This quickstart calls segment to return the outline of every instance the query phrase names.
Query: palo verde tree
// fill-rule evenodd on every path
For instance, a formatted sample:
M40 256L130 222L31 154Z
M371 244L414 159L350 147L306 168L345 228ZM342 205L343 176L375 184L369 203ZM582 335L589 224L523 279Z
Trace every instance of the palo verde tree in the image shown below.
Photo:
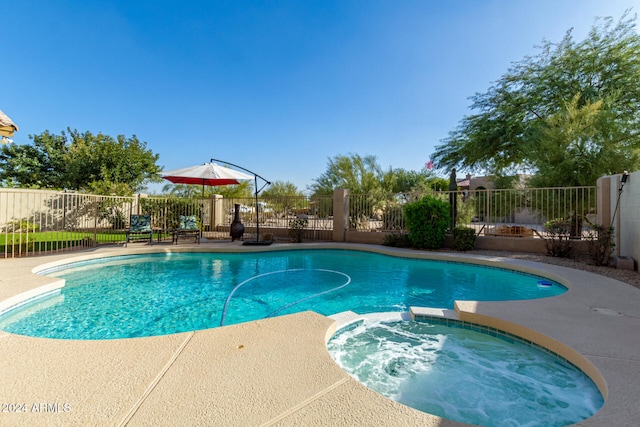
M472 97L472 108L476 113L464 118L456 129L436 149L433 159L440 169L456 168L488 172L497 175L508 175L516 171L525 171L536 174L536 184L547 186L592 186L598 177L628 170L637 170L640 164L640 36L636 31L635 18L626 13L617 23L611 18L598 19L584 40L576 42L570 30L559 43L543 41L539 54L526 58L516 63L487 91Z
M436 176L434 172L425 168L419 171L406 170L401 168L396 168L389 171L385 176L386 181L392 183L392 193L398 193L423 192L421 193L447 189L448 183L447 179Z
M377 162L377 158L372 155L361 156L356 154L339 155L329 160L327 170L310 186L313 196L327 196L333 194L334 189L348 189L352 195L363 195L367 200L360 199L358 204L350 203L350 227L357 229L376 213L388 205L387 200L392 191L395 181L390 177L389 173L385 174Z
M266 187L260 194L263 202L267 203L269 208L277 212L284 212L291 213L304 211L309 212L310 210L307 199L303 193L292 182L277 180Z
M286 182L278 180L272 183L263 190L261 191L260 195L266 198L289 197L303 197L304 195L296 186L296 185L290 182Z
M357 154L351 154L349 155L339 155L329 160L326 171L310 186L311 190L314 195L331 195L335 189L345 188L350 190L352 194L370 194L379 193L382 191L392 191L388 183L385 185L384 174L381 168L377 162L377 158L372 155L367 155L363 157Z

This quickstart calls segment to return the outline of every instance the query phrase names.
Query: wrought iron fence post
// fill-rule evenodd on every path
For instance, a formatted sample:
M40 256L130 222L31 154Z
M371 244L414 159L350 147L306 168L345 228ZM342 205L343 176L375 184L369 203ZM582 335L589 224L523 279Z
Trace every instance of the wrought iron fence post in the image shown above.
M97 235L98 215L98 200L95 196L94 199L94 224L93 231L94 241L97 245Z

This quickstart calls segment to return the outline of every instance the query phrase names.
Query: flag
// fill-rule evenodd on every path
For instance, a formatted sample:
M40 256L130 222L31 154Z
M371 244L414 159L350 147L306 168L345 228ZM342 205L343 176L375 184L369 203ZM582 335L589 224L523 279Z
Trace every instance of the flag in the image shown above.
M428 170L432 170L434 168L434 164L433 163L430 159L425 165L426 169Z

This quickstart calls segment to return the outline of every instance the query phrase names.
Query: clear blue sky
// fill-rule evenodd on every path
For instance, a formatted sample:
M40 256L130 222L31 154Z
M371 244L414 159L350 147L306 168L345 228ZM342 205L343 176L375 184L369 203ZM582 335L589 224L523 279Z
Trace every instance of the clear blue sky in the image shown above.
M13 140L19 144L30 143L28 136L48 130L56 134L68 127L94 133L135 135L160 156L159 163L166 170L203 163L213 157L246 167L271 181L290 181L303 190L326 170L329 159L342 154L375 155L383 169L398 168L420 170L443 138L469 113L470 95L485 91L514 63L538 51L534 48L544 39L558 42L571 27L580 41L599 15L617 18L638 2L611 0L400 0L273 1L55 0L18 0L3 3L0 36L2 51L0 108L21 128Z

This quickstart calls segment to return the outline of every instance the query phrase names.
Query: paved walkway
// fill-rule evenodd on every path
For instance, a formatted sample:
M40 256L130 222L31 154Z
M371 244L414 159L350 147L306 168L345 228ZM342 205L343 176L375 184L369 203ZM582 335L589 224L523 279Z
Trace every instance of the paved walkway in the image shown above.
M159 337L98 341L80 341L31 338L0 332L0 425L50 426L55 425L137 426L142 425L241 425L448 426L462 425L405 407L367 389L342 371L332 360L324 344L336 327L336 321L311 312L297 314L214 329ZM483 264L497 264L545 275L566 285L570 291L558 297L529 301L487 303L457 302L459 319L482 323L523 335L529 339L550 346L590 373L606 396L605 405L597 414L579 424L586 426L637 426L640 414L640 290L615 280L582 271L512 259L414 251L367 245L311 244L296 245L278 244L268 247L243 247L237 242L212 242L199 245L183 244L177 246L132 244L128 248L112 247L67 254L20 259L0 260L0 303L15 295L56 281L31 273L34 268L67 260L153 251L200 250L230 251L330 247L361 249L419 257L445 259L464 259Z

